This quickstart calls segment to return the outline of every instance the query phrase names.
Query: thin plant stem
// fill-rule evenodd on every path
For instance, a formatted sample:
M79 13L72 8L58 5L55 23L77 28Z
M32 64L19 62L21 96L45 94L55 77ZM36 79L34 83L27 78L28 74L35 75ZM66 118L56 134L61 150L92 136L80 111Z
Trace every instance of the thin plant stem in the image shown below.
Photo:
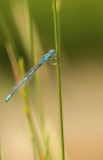
M45 147L46 152L45 156L45 160L48 158L49 154L49 145L47 145L47 142L46 144L48 138L46 138L45 122L44 117L44 113L42 99L41 93L40 84L39 80L38 75L39 74L35 73L35 80L34 78L35 83L36 91L38 99L38 104L39 118L41 129L43 140ZM31 57L32 65L34 66L36 61L36 57L34 51L34 44L33 29L33 20L30 10L30 2L27 0L28 11L29 17L29 26L30 42L30 49ZM48 150L48 154L47 152Z
M27 118L29 125L31 133L32 142L34 151L35 152L37 146L37 148L39 156L40 160L42 155L41 153L41 149L39 140L37 136L36 131L34 128L34 125L30 111L29 106L28 98L27 93L27 88L23 88L21 94L24 101L24 108L25 114ZM19 66L20 74L21 76L25 74L24 66L24 62L23 58L20 58L19 62ZM34 155L35 157L35 154Z
M49 150L49 139L50 137L48 135L46 142L46 149L45 160L48 160L48 156L51 160L51 157L49 157L49 153L50 155Z
M41 128L43 139L46 139L44 138L45 136L44 131L45 133L45 129L44 125L45 127L44 120L44 114L42 100L41 92L39 80L38 75L39 74L35 73L35 81L36 91L38 99L39 117ZM34 44L33 29L33 20L30 10L30 2L27 0L27 4L29 17L29 27L30 41L30 48L31 58L32 64L34 67L36 60L36 59L34 51Z
M34 51L34 43L33 30L33 20L31 15L30 6L30 1L28 0L26 0L27 3L28 13L29 27L30 41L30 47L31 61L31 62L33 66L35 62Z
M24 104L24 108L25 112L29 125L31 133L31 137L33 146L34 154L34 158L36 158L35 150L36 151L37 149L38 153L40 160L42 155L41 153L41 149L39 140L37 136L36 131L34 128L34 125L31 115L28 102L27 98L27 94L25 89L23 89L22 93L22 97L25 103Z
M65 160L64 147L64 140L63 125L63 119L62 106L62 102L61 87L61 78L60 63L60 51L59 40L59 36L58 34L59 30L58 25L58 21L56 20L58 20L56 4L56 0L53 0L54 17L54 22L55 36L55 42L57 57L57 74L58 88L59 103L59 111L60 117L59 115L60 119L60 126L61 140L61 146L62 156L62 160Z
M30 111L29 106L27 94L27 90L26 88L18 91L21 93L24 103L24 108L25 114L27 118L28 123L30 128L31 138L32 136L33 151L33 152L35 156L35 152L36 148L37 148L39 156L41 156L41 150L40 143L37 136L36 132L35 128L34 130L33 122ZM12 45L8 44L6 44L6 46L7 52L11 63L11 67L12 66L15 78L17 81L18 76L14 73L17 71L19 72L17 72L19 75L19 77L23 75L24 75L24 66L23 61L20 57L18 63L15 57L14 51L13 50Z
M13 62L11 64L13 69L13 72L15 73L16 71L15 69L18 69L18 71L21 71L18 68L16 68L16 66L18 66L19 64L20 57L17 50L16 46L15 45L14 41L13 41L13 38L8 28L6 23L3 17L2 12L0 12L0 21L1 23L0 22L3 32L7 40L8 40L8 42L10 42L11 47L9 45L6 46L6 48L8 52L8 48L9 48L9 53L12 53L12 56L10 56L10 54L7 55L10 57L10 61L14 61L15 58L15 61L16 61L17 65L15 65L15 62ZM25 104L25 113L26 113L26 116L29 124L30 130L32 138L33 141L32 141L33 142L33 146L35 151L35 148L37 147L38 150L38 154L39 154L41 160L42 159L42 156L43 156L41 152L41 146L40 146L40 142L39 142L38 136L37 137L36 130L34 129L34 126L33 126L33 120L32 120L31 114L29 108L28 100L27 100L27 92L25 90L23 91L23 96L22 96ZM34 143L36 143L36 147L35 146ZM13 55L14 59L12 58ZM12 51L11 51L11 48L12 48ZM16 75L16 74L13 74ZM17 76L16 79L17 79ZM14 66L15 66L15 67ZM19 72L18 72L19 73Z
M5 46L6 49L8 54L9 60L11 64L14 75L14 76L17 82L18 78L19 80L20 74L18 69L18 65L15 57L13 53L12 47L10 43L6 43Z

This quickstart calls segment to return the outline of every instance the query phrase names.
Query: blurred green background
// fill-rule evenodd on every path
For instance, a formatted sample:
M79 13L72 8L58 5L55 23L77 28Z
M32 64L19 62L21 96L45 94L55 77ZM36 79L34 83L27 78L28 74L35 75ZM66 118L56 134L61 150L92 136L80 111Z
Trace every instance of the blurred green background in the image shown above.
M77 1L68 1L64 0L66 1L61 1L59 5L60 6L60 10L61 32L61 42L62 48L67 54L69 59L78 59L85 56L90 56L102 59L102 55L99 51L98 54L94 52L95 49L101 49L102 51L103 35L103 20L102 22L103 16L102 2L101 0L97 1L96 0L82 1L81 0ZM48 1L35 1L31 0L30 3L30 9L36 26L44 49L47 50L50 48L53 48L54 44L54 32L52 4L52 0ZM23 55L27 52L24 47L22 43L21 36L18 29L17 25L15 23L15 18L14 18L12 10L19 4L24 5L24 1L11 0L9 1L5 0L1 0L0 3L0 9L6 22L8 28L9 28L11 33L13 37L13 39L18 49L20 56L21 54ZM3 46L6 40L6 38L2 30L2 27L0 27L0 44L1 50L3 50ZM84 49L91 49L91 47L94 51L89 54L80 52ZM18 7L18 11L19 13L19 9ZM17 17L19 17L20 18L18 14ZM2 54L1 59L3 56ZM26 30L25 33L26 35Z
M67 160L103 160L103 87L103 0L77 0L60 0L62 1L57 0L57 6L60 12L60 19L61 53L62 90L64 121L65 151ZM9 42L10 38L7 31L8 29L16 48L16 49L20 56L24 57L26 71L31 67L30 47L28 26L28 15L27 11L26 0L0 0L0 132L2 148L2 154L5 160L17 160L15 159L24 160L33 159L31 143L29 137L28 129L22 107L22 102L18 94L13 97L8 104L5 103L5 99L9 92L11 87L15 81L11 65L5 45ZM41 88L46 122L47 127L50 133L56 157L56 160L60 160L59 135L59 118L57 94L56 75L56 66L52 66L48 63L40 69L39 74ZM36 47L35 55L39 61L43 54L47 53L50 48L55 49L54 34L53 8L52 1L46 0L40 1L30 0L30 11L33 17L34 25L34 37L35 39L34 48ZM31 107L33 106L32 101L36 101L36 93L30 92ZM6 28L4 27L4 23L6 24Z

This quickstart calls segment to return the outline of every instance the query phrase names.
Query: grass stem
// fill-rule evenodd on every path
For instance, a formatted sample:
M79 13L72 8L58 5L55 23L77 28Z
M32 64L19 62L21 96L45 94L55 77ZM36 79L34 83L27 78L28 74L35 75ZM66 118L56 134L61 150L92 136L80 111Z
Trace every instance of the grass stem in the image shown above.
M56 20L58 20L57 16L58 18L56 4L56 0L53 0L54 17L54 22L55 36L55 42L57 57L58 57L57 60L57 74L58 88L59 102L59 107L60 121L60 125L61 139L61 146L62 156L62 160L65 160L64 147L64 142L63 127L63 119L62 106L62 102L61 87L61 78L60 63L60 51L59 40L59 36L58 34L59 30L58 25L58 21Z
M36 129L35 129L32 117L30 111L28 99L27 92L27 88L23 88L21 93L22 95L22 97L24 101L24 108L25 114L27 118L29 125L30 128L32 141L34 153L35 153L36 147L37 149L38 153L40 160L42 156L42 154L41 148L40 144L37 133L36 134ZM24 66L24 62L22 57L19 61L19 68L21 76L25 74ZM35 154L34 155L35 157Z
M24 104L24 108L25 114L27 118L28 123L30 128L31 138L32 136L33 151L33 152L35 156L35 151L37 147L38 153L38 154L41 158L42 154L41 153L41 148L39 140L37 135L36 130L34 127L32 118L29 107L27 92L27 88L23 88L23 89L18 91L21 93L23 100ZM14 74L16 81L18 77L17 76L15 73L15 72L19 74L19 78L21 74L22 77L25 73L24 68L24 64L23 59L19 57L18 63L17 60L15 57L14 51L11 44L7 44L6 47L7 51L11 64Z
M34 81L35 81L36 92L38 99L38 112L40 124L42 136L45 148L46 154L45 158L46 160L49 155L49 151L48 152L48 153L47 155L47 150L49 150L49 149L49 147L46 143L47 139L46 134L45 126L44 113L42 101L42 97L41 93L40 84L39 80L38 75L39 74L35 73L35 77ZM35 45L34 41L33 32L34 34L33 29L33 18L31 14L30 7L30 2L27 0L28 13L29 17L29 26L30 42L30 49L31 57L32 65L34 66L36 61L36 57L34 51L34 43Z
M44 114L42 100L41 92L39 80L38 75L39 74L35 73L35 81L36 91L38 99L38 106L39 110L38 108L39 113L39 117L41 128L43 138L44 140L44 134L45 130L44 127L45 129L44 125L45 127L44 122ZM33 18L31 14L30 7L30 2L27 0L27 4L29 17L29 27L30 41L30 50L31 56L32 66L34 66L36 61L36 57L34 51L34 39L33 34L34 36L33 32L34 34L33 29Z

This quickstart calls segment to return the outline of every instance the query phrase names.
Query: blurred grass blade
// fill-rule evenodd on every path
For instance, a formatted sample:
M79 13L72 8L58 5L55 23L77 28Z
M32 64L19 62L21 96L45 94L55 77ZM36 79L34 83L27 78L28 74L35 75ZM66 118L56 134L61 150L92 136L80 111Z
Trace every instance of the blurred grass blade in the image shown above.
M59 31L58 25L58 21L56 20L58 20L56 4L56 0L53 0L54 17L54 22L55 36L55 42L57 57L58 57L57 60L57 73L58 87L59 102L59 106L60 120L60 124L61 138L61 148L62 156L62 160L65 160L64 149L64 142L63 127L63 119L62 106L62 102L61 87L61 78L60 63L60 52L59 41L60 41L58 33Z
M49 135L46 141L46 149L45 160L48 160L48 157L50 160L49 153L49 137L50 139Z
M6 39L7 39L7 41L11 43L12 47L14 52L13 52L15 55L15 57L18 63L19 58L19 54L18 53L15 45L12 38L12 35L11 35L6 23L3 16L1 10L0 12L0 27L2 28L3 34L4 34Z
M33 121L31 115L29 107L27 92L27 90L28 89L24 88L18 91L21 93L24 103L24 108L25 114L27 118L30 129L32 139L33 147L33 151L35 156L35 151L37 147L39 157L41 157L42 156L40 143L36 132L36 129L34 129ZM23 59L21 58L19 58L18 64L14 56L12 47L9 43L8 45L7 43L6 48L9 53L8 54L11 64L11 66L12 66L15 78L16 80L17 78L16 73L14 72L18 71L19 77L25 74L24 65Z
M17 62L15 57L13 53L12 47L11 47L10 43L6 43L5 45L9 58L11 65L14 75L14 76L16 80L16 81L20 78L20 74Z
M33 31L33 21L30 8L30 1L28 0L26 0L27 4L28 12L28 16L29 18L28 19L29 23L28 21L29 25L29 29L30 41L30 49L31 59L32 65L35 65L35 58L34 54L35 56L34 51L34 38L33 34L34 36Z
M35 80L34 78L35 83L36 91L38 99L38 112L40 124L42 136L44 143L45 145L46 141L46 133L45 126L44 113L42 99L40 85L38 74L39 73L35 73ZM27 0L27 4L29 17L29 26L30 42L30 49L31 57L32 65L34 66L36 61L36 57L34 51L34 43L35 45L34 40L33 34L34 36L33 25L33 19L30 8L30 2L31 1ZM47 146L45 146L45 151L47 148Z
M44 126L44 115L43 106L41 92L39 80L38 75L39 74L35 73L35 77L34 82L35 80L36 91L38 99L38 103L39 117L41 128L43 139L45 139L44 136L45 129ZM27 1L28 12L29 16L29 27L30 41L30 47L31 57L32 65L34 66L36 62L36 57L34 51L34 43L35 45L34 40L34 36L33 38L34 33L33 28L33 19L31 14L30 5L30 1L29 0L25 0Z
M41 159L42 155L42 150L40 144L40 142L38 136L36 132L36 128L34 126L33 120L30 112L28 98L27 92L27 88L23 88L21 93L22 95L22 97L24 101L24 109L26 116L28 120L29 126L31 131L31 135L32 141L34 151L34 153L37 147L38 154L40 159ZM22 76L25 74L24 63L24 62L23 58L20 58L19 63L19 68L21 77Z

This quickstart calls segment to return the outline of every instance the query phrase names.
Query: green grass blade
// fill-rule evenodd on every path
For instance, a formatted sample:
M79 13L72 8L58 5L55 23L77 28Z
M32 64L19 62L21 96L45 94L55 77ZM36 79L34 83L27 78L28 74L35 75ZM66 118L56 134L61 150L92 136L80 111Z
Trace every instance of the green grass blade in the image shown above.
M35 77L36 91L38 99L38 106L40 123L42 131L42 135L44 138L44 114L42 100L41 92L39 80L38 75L39 74L35 73ZM29 27L30 41L30 48L31 58L32 64L34 67L36 60L34 50L34 39L33 34L34 36L33 32L34 34L33 29L33 20L30 10L30 4L29 0L27 0L27 4L29 17Z
M29 107L29 105L27 93L27 88L23 88L22 92L22 96L24 101L24 108L25 114L27 118L29 125L30 128L32 141L34 153L37 147L37 149L38 153L40 160L42 155L41 151L42 153L41 149L42 151L40 144L37 133L36 132L36 131L32 118ZM24 62L22 57L19 61L19 66L20 74L23 75L25 74L24 67ZM34 154L35 156L35 153Z
M64 142L63 127L63 119L62 106L62 102L61 87L61 78L60 63L60 51L59 40L59 36L58 34L59 30L58 25L58 21L56 20L58 20L56 4L56 0L53 0L54 17L54 22L55 36L55 42L57 57L58 57L57 60L57 73L58 87L59 102L59 106L60 120L60 124L61 138L61 146L62 156L62 160L65 160L64 147Z
M21 92L20 92L22 96L24 103L24 107L25 115L26 115L30 130L32 140L33 148L34 156L35 154L35 150L39 151L38 152L38 154L41 158L42 155L41 150L42 150L40 144L37 133L36 132L36 131L32 118L29 107L28 99L27 94L27 89L25 88L21 90L23 91ZM19 58L18 64L15 58L15 55L13 54L13 50L11 45L9 44L7 45L6 46L7 52L11 52L9 53L8 54L11 64L14 74L16 80L17 78L15 72L17 73L18 70L19 76L19 77L25 74L24 67L23 59Z
M40 124L42 136L45 147L46 152L48 149L48 147L47 149L48 145L46 145L46 139L47 141L45 126L44 113L42 99L40 84L39 80L38 73L35 74L35 80L34 78L35 83L36 91L38 99L38 112ZM32 65L34 66L36 61L36 57L34 51L34 46L35 42L34 44L33 29L33 18L30 11L30 2L27 0L27 4L29 17L29 26L30 42L30 47L31 57ZM49 151L48 154L49 156Z

